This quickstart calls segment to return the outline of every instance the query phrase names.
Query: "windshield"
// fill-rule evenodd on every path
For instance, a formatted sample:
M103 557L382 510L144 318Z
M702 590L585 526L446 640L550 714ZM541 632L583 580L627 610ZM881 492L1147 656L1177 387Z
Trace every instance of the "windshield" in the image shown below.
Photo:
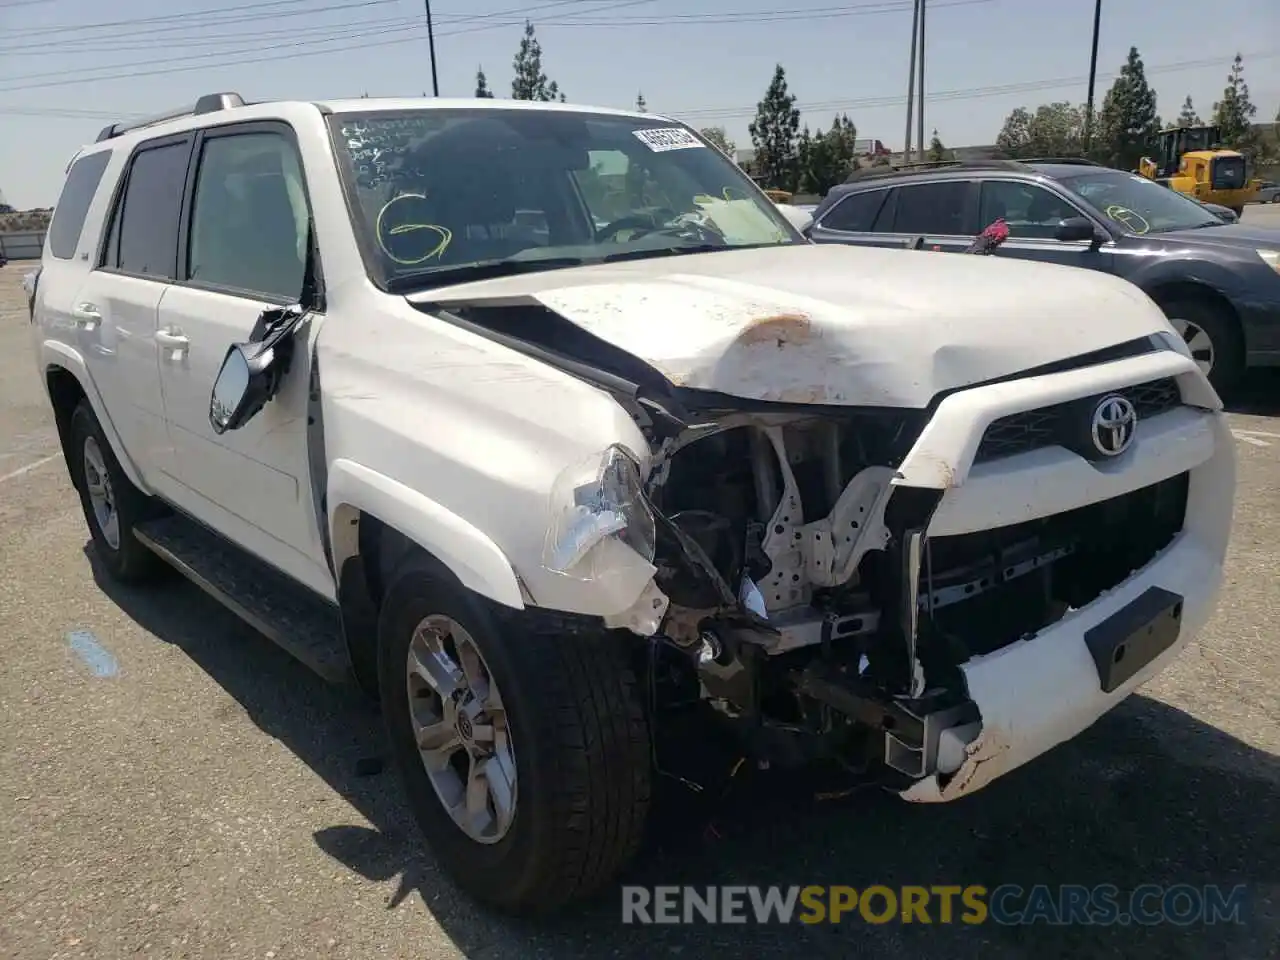
M330 121L337 154L349 186L350 209L372 279L387 289L408 289L527 270L742 247L802 243L803 239L732 161L681 125L660 120L547 109L423 109L335 114Z
M1203 206L1147 178L1117 171L1101 171L1063 178L1062 182L1087 201L1106 217L1129 232L1137 234L1157 233L1219 225L1223 223Z

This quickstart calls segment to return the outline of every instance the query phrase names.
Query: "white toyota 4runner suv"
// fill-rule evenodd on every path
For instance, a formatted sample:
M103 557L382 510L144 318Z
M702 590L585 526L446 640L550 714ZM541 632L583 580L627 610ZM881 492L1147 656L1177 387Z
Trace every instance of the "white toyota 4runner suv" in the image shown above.
M53 219L32 305L33 343L96 550L115 577L137 582L173 565L328 679L351 676L379 698L408 800L435 855L462 887L487 903L528 911L557 907L607 883L637 849L658 768L657 730L714 718L762 765L836 759L920 803L961 799L1086 728L1172 660L1213 611L1233 514L1235 454L1218 398L1157 306L1132 284L1090 271L982 257L811 244L731 161L683 124L660 116L544 103L424 99L256 103L217 93L180 112L104 132L73 160Z

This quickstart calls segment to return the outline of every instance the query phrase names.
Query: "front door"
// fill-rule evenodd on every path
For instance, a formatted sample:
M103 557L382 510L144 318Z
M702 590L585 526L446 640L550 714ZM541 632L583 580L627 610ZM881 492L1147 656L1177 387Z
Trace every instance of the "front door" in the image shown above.
M984 227L1000 218L1004 219L1009 229L1009 236L997 250L996 255L1110 272L1114 270L1112 242L1108 242L1099 247L1088 241L1063 241L1055 238L1058 227L1065 220L1087 216L1064 197L1037 184L1016 180L986 180L981 186L980 220Z
M298 330L292 364L277 396L242 428L218 436L209 421L211 391L228 347L250 339L262 311L297 302L302 292L310 220L301 160L289 126L276 122L236 125L205 131L197 141L189 220L180 243L179 282L169 290L160 306L158 334L163 342L160 372L169 435L175 454L177 488L173 497L218 530L304 584L332 597L333 585L324 554L310 480L307 442L311 345L321 318L313 314Z

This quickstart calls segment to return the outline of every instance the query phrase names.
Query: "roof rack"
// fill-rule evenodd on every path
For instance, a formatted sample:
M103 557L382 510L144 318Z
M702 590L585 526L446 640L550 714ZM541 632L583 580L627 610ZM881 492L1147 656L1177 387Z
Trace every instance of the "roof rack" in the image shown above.
M162 114L130 122L119 122L103 128L98 135L95 142L102 142L135 130L141 129L183 117L196 116L247 105L245 100L237 93L230 92L204 95L200 97L193 107L175 109Z
M1033 158L1024 158L1020 162L1025 164L1038 163L1050 163L1066 165L1075 165L1104 166L1104 164L1082 157L1035 157Z
M959 171L972 170L1026 170L1025 164L1019 161L999 159L976 159L960 161L953 160L943 161L918 161L895 165L875 166L853 171L844 183L854 183L876 178L937 170L955 170Z

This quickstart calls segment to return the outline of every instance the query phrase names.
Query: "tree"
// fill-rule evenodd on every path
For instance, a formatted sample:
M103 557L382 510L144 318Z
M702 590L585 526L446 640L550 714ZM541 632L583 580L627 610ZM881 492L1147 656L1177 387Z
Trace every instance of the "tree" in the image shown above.
M784 68L779 64L763 99L758 104L756 116L748 127L755 151L755 161L759 173L768 187L795 190L798 172L797 142L800 117L795 96L788 93Z
M549 81L542 68L542 50L531 22L526 20L523 36L513 62L512 98L517 100L556 101L565 102L565 95L559 91L558 85L553 81Z
M1156 94L1146 80L1143 62L1136 47L1131 47L1126 62L1121 68L1120 73L1105 97L1100 115L1099 132L1094 151L1096 157L1111 166L1123 169L1135 169L1159 130Z
M475 98L494 98L493 92L489 89L486 76L482 68L478 68L476 76L476 81Z
M1201 124L1201 120L1196 111L1193 105L1192 99L1189 94L1185 99L1180 112L1176 125L1179 127L1186 127L1197 126Z
M642 92L638 92L635 105L637 111L642 113L647 112L647 104Z
M1031 114L1023 106L1014 110L1008 115L996 140L996 147L1009 158L1015 158L1032 155L1029 149Z
M1229 71L1227 84L1221 100L1214 104L1214 122L1220 129L1221 140L1224 144L1254 156L1259 146L1257 134L1252 125L1252 118L1257 114L1257 108L1251 101L1248 85L1243 78L1242 56L1237 53Z
M725 129L719 126L704 128L699 131L701 135L728 156L734 159L736 152L736 144L728 138Z
M824 195L834 186L844 182L856 164L856 127L847 115L841 114L835 117L829 130L823 132L820 127L816 134L810 135L807 125L800 135L797 146L797 154L799 165L799 188L802 192Z
M943 162L951 159L951 152L946 149L939 137L936 129L934 128L927 156L929 161L936 162Z
M1064 100L1039 106L1033 114L1025 108L1017 108L1008 116L997 138L996 146L1006 156L1013 159L1050 156L1079 156L1083 150L1085 110Z

